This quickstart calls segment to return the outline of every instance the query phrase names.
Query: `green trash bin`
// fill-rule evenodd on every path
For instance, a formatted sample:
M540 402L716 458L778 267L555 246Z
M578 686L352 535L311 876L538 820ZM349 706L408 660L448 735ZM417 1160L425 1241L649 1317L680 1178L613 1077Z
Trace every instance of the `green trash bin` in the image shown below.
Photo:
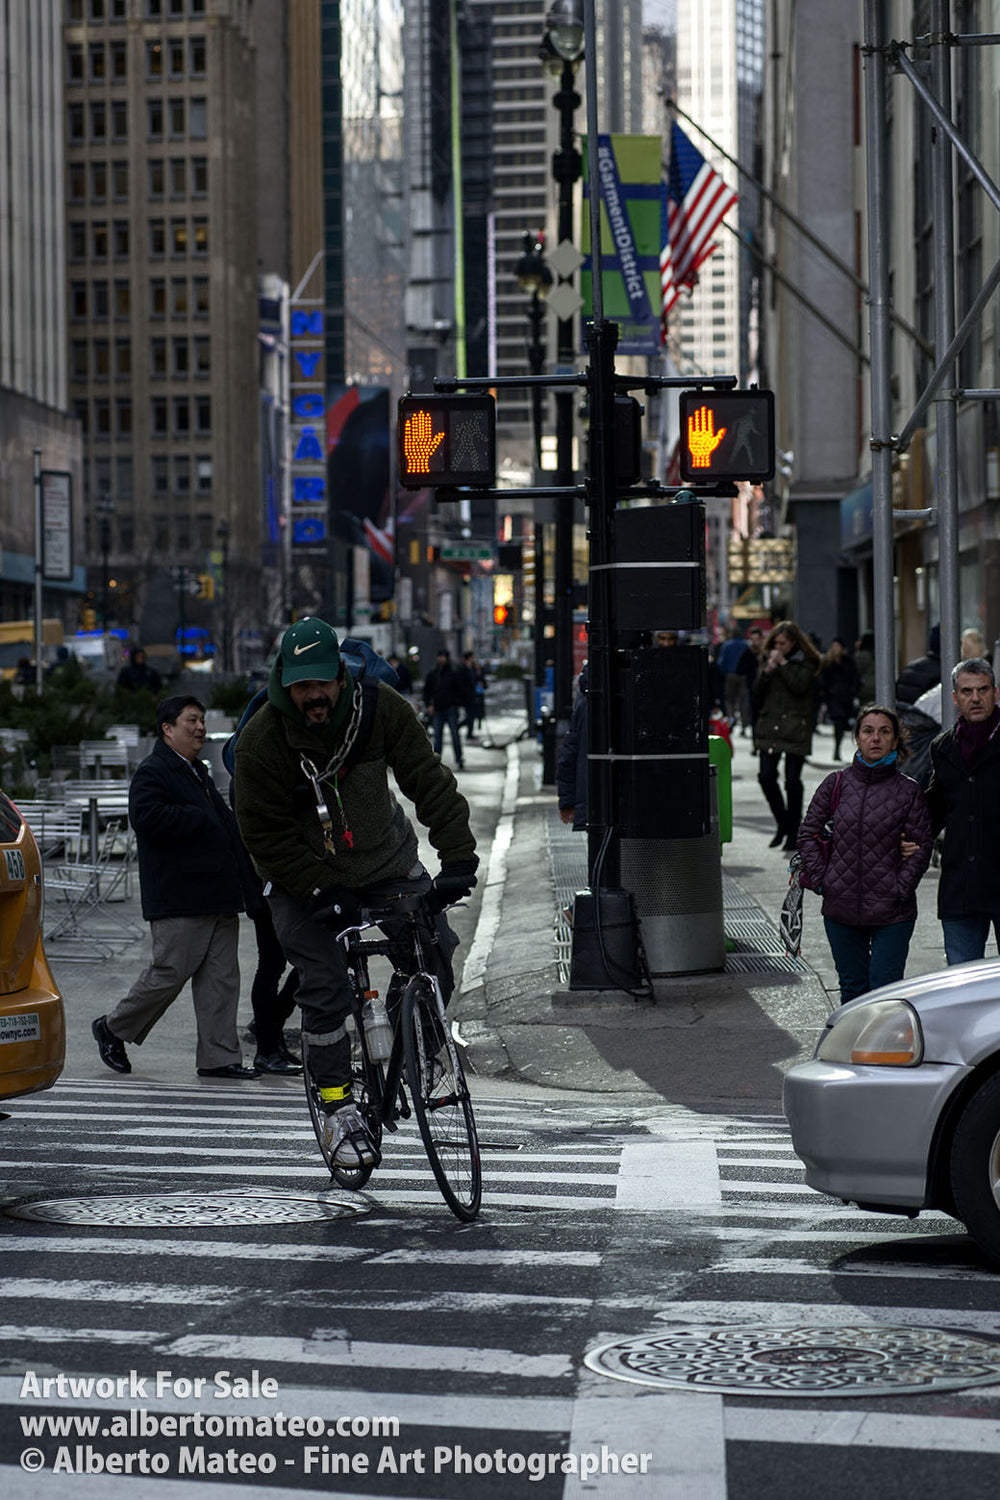
M723 736L709 735L708 739L710 764L716 767L717 775L718 809L720 837L720 843L731 842L733 837L732 792L732 750Z

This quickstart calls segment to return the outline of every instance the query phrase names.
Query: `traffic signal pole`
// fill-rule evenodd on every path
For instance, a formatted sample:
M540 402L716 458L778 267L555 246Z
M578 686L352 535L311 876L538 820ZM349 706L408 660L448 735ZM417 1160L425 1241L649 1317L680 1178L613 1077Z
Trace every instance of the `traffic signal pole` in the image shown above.
M615 399L614 355L618 340L618 325L602 319L587 326L591 379L588 496L590 507L590 549L588 647L588 874L591 890L618 887L620 878L619 839L615 825L613 774L613 715L614 693L613 540L616 483L614 427Z

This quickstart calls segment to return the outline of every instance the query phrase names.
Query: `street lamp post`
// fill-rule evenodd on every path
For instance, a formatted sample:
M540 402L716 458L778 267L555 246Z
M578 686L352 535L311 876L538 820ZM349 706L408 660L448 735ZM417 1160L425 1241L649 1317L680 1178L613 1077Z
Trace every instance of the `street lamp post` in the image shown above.
M560 118L560 146L553 156L553 175L558 187L558 249L573 242L573 190L582 165L574 140L574 114L581 101L574 88L575 71L584 51L584 22L582 0L554 0L545 19L545 32L541 55L546 68L559 76L560 88L553 100ZM560 735L567 729L572 709L573 649L573 539L574 499L568 494L557 499L555 554L555 714ZM574 484L573 454L574 394L569 389L556 392L556 487L569 488ZM557 319L557 373L570 373L574 366L573 315ZM571 279L560 273L560 283Z
M544 237L540 232L536 237L526 231L523 236L523 253L515 268L519 287L531 294L528 315L530 335L528 346L529 373L536 376L543 374L545 352L542 332L544 317L542 301L552 283L552 273L544 261ZM535 682L537 687L543 686L545 669L544 604L545 569L544 564L544 524L537 519L534 524L535 574L534 595L535 621L534 643L535 651ZM544 392L539 384L532 389L535 483L540 479Z
M224 673L230 671L230 627L228 582L230 526L226 520L221 520L217 529L217 536L221 544L222 556L221 571L222 611L222 664Z

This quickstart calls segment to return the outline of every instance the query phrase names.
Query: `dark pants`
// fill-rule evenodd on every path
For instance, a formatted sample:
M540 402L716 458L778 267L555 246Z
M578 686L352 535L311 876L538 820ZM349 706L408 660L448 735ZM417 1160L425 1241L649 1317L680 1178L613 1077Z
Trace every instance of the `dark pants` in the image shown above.
M941 919L948 966L960 963L984 959L991 923L1000 952L1000 913L994 914L974 914L966 917Z
M433 748L436 754L440 755L442 750L444 731L446 724L450 730L456 763L461 766L463 760L458 720L458 706L451 706L443 709L435 708L432 720Z
M287 965L286 956L277 937L269 905L265 904L260 910L251 914L255 929L257 949L257 967L251 988L251 1001L255 1025L256 1049L259 1054L269 1056L280 1048L283 1042L283 1027L294 1011L298 976L293 966L283 985L281 980Z
M852 926L824 918L824 924L840 982L841 1004L881 987L902 979L915 920L878 926Z
M276 933L286 957L294 963L300 978L296 999L302 1010L302 1037L308 1048L309 1073L320 1088L334 1088L346 1084L351 1076L351 1041L345 1023L351 1009L353 993L348 973L345 951L330 924L314 921L301 902L295 901L283 891L273 887L268 897ZM426 948L446 1004L455 986L451 958L458 940L442 914L425 926ZM405 917L379 924L391 943L401 939L407 928ZM430 879L425 873L415 878L417 890L430 888ZM357 891L360 901L373 900L372 891ZM412 882L398 881L397 887L415 888Z
M787 839L794 842L801 819L803 802L802 770L805 760L804 756L781 751L761 750L760 755L760 764L758 780L775 818L779 831L784 833ZM783 800L779 784L779 765L783 752L785 760L785 799Z

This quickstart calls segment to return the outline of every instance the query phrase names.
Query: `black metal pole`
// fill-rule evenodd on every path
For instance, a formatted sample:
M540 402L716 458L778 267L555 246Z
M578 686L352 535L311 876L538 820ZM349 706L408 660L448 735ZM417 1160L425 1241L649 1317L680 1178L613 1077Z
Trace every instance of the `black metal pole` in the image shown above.
M614 439L614 355L618 340L618 324L603 319L587 326L591 362L589 491L590 512L588 748L588 869L591 890L617 888L620 883L620 843L615 821L612 751L614 747L613 722L616 672L612 581L613 538L616 483Z
M555 642L554 705L558 736L566 731L572 711L573 649L573 545L574 497L561 495L556 502L555 546ZM560 115L560 147L553 157L553 173L559 189L558 212L558 244L573 243L573 189L582 164L574 143L574 113L581 100L574 88L574 67L564 60L559 91L553 98ZM570 388L556 392L556 485L568 487L574 483L573 445L575 393ZM573 317L557 320L557 373L567 373L575 361Z
M545 658L544 620L544 526L536 521L534 528L535 571L534 594L535 622L534 651L536 687L544 685ZM533 375L541 375L544 367L544 346L542 336L543 311L542 300L536 287L532 293L528 316L531 333L529 344L529 369ZM543 412L543 389L540 385L531 388L536 482L540 478L541 466Z

